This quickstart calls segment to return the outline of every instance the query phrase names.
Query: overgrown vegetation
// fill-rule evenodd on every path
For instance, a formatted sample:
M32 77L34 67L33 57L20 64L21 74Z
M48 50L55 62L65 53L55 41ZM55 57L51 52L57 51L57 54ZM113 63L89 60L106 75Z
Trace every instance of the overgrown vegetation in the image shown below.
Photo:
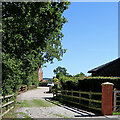
M56 60L61 60L61 58L66 51L66 49L63 49L61 43L63 35L62 32L62 28L63 26L67 21L63 15L62 15L65 10L69 8L68 7L70 3L68 2L41 2L37 3L33 2L32 3L28 2L3 2L2 5L2 31L3 29L2 38L2 71L3 75L2 84L2 95L5 96L5 95L14 93L19 89L19 85L20 85L24 84L29 86L34 85L38 86L37 70L39 67L43 67L46 62L54 63L53 62L54 58L58 59Z
M3 118L17 118L17 116L15 112L14 113L15 108L13 109L11 109L8 113L3 116Z
M20 107L22 107L20 102L16 102L18 103L16 104L14 109L11 109L8 113L3 116L3 120L4 118L7 119L16 119L16 118L18 119L16 120L21 120L22 116L23 117L25 118L29 118L29 120L35 120L32 118L30 118L28 114L23 112L16 112L16 110ZM16 115L20 115L21 117L21 118L17 118L19 116Z
M81 79L85 78L86 76L84 73L80 72L80 74L73 75L73 76L68 73L66 68L58 66L57 68L53 70L53 71L56 76L57 77L53 77L54 83L56 83L54 87L53 86L53 90L54 88L61 89L66 89L70 90L74 88L75 89L77 90L78 88L78 84L79 84L78 80Z

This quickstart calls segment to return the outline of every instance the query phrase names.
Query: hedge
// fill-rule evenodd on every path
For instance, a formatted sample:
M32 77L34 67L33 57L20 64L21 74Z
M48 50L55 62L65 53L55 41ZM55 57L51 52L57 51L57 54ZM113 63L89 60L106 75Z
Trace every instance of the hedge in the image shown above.
M100 92L102 91L102 87L101 84L105 82L110 82L114 84L114 88L115 88L119 90L120 90L120 77L87 77L89 78L85 78L81 80L80 79L78 84L79 90L83 91L87 91Z
M82 78L78 80L74 81L64 81L66 82L61 81L62 87L62 89L69 90L76 90L87 91L100 92L102 91L102 87L101 84L105 82L110 82L114 84L114 88L116 88L116 89L120 90L120 77L85 77L87 78Z
M46 82L39 82L39 86L48 86L46 85L50 82L48 81Z

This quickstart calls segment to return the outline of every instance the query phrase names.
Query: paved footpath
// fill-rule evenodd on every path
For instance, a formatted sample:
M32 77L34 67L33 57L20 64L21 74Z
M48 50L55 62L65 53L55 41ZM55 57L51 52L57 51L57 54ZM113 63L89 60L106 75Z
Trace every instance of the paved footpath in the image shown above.
M95 114L93 113L82 110L72 107L73 108L64 105L58 106L53 104L48 101L45 100L53 97L53 94L45 92L49 91L49 87L39 87L36 89L34 89L26 92L19 95L18 94L17 100L18 102L22 102L24 101L23 107L16 109L17 118L25 118L25 116L32 118L48 118L52 120L52 118L65 118L67 120L66 118L70 118L76 118L75 120L79 119L88 120L86 119L97 120L104 120L102 119L109 120L120 120L120 116L95 116ZM39 103L37 102L41 102L41 104ZM33 102L35 103L32 103Z

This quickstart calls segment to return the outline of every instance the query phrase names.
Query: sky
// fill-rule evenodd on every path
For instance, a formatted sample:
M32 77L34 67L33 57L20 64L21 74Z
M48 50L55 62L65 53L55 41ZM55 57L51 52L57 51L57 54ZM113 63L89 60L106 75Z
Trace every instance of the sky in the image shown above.
M72 75L74 75L78 74L82 72L86 75L91 75L87 73L87 72L92 69L106 63L118 58L118 3L116 2L71 2L71 3L68 9L63 14L67 20L68 21L64 26L62 30L64 36L62 41L62 45L64 49L67 49L66 53L63 56L62 61L58 61L55 59L53 64L47 63L47 67L43 68L43 78L53 78L54 75L53 70L57 68L59 66L64 67L66 68L68 73Z

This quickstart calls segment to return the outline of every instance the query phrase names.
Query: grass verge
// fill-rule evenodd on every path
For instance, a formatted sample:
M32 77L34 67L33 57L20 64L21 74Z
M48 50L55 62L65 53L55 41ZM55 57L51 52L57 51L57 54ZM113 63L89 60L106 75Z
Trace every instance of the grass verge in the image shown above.
M24 118L30 118L27 113L21 112L19 112L17 113L23 115Z
M17 103L21 106L19 107L52 107L53 105L48 102L44 100L38 99L34 99L32 100L28 100L30 101L24 100L23 102L19 102Z
M62 118L69 118L63 115L57 114L52 114L55 116Z
M15 108L12 109L7 113L2 117L4 118L17 118L15 111Z
M113 115L120 115L120 112L113 112Z
M31 118L27 115L27 113L20 112L16 112L16 109L23 107L50 107L54 106L50 103L44 100L39 99L36 99L32 100L28 100L30 101L26 100L25 100L21 102L17 102L14 108L8 112L8 113L3 116L3 118L17 118L17 114L25 115L23 117L27 118Z
M21 102L17 102L17 104L21 107L31 107L31 104L26 100L25 100Z
M58 102L57 102L50 100L48 101L54 104L59 106L63 104Z
M49 103L44 100L38 99L34 99L33 101L32 99L32 103L37 107L52 107L53 105Z

